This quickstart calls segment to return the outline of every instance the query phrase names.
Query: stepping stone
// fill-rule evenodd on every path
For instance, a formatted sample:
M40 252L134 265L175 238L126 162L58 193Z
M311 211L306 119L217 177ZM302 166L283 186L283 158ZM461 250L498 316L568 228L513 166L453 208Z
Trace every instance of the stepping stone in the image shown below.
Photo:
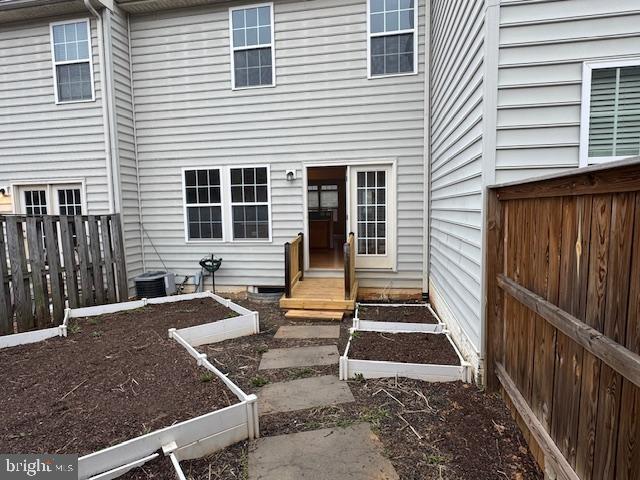
M367 424L361 424L346 428L331 428L258 439L250 448L248 464L249 480L335 480L339 479L350 480L399 480L399 476L390 461L382 455L382 446L380 441Z
M265 385L259 392L259 411L261 415L279 412L286 412L316 407L333 405L355 401L347 382L343 382L333 375L327 375Z
M276 349L271 349L263 355L259 366L259 370L295 367L314 366L337 364L339 361L339 354L336 345L328 345L324 346L318 346L300 347Z
M281 326L275 334L274 338L281 339L302 339L325 338L339 338L340 332L340 328L338 325L322 326L291 326Z

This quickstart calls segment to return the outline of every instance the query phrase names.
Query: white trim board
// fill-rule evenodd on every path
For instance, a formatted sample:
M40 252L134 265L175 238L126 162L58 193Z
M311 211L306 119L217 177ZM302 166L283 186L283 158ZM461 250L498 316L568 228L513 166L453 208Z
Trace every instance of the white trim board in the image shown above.
M468 383L472 382L472 373L470 364L464 360L461 354L447 333L419 332L425 335L445 335L457 354L461 365L450 365L422 364L386 361L362 360L349 358L348 354L355 329L351 329L351 335L346 347L344 355L339 358L339 378L344 381L353 378L360 374L366 379L402 377L431 382L439 382L462 381Z

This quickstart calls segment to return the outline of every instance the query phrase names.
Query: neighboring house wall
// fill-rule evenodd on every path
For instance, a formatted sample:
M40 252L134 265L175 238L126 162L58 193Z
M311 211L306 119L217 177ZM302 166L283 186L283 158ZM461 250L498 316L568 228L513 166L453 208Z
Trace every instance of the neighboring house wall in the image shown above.
M85 181L86 190L86 203L89 213L108 213L109 203L106 172L102 109L102 94L95 19L91 18L91 30L96 100L91 102L56 105L54 99L54 82L53 78L49 20L33 21L27 24L2 25L0 36L0 185L18 182L48 181L73 179ZM90 15L78 15L69 19L86 18ZM56 22L66 18L55 18Z
M582 71L583 62L621 57L640 56L640 3L628 0L503 1L500 10L500 37L498 123L496 174L497 182L526 179L537 175L548 174L579 166L579 147Z
M359 273L360 286L422 288L424 239L423 233L424 179L424 1L419 2L419 75L367 80L366 0L329 0L320 2L295 1L275 2L275 31L276 87L231 91L230 76L228 4L130 17L139 166L144 225L151 241L145 240L146 269L165 268L186 275L199 271L198 259L213 253L225 259L215 281L228 285L283 285L283 244L303 230L302 162L396 159L398 174L398 273ZM270 164L273 242L185 244L181 168ZM285 180L286 169L296 169L298 177L293 183Z
M447 323L457 343L471 362L478 365L482 340L481 324L482 196L483 119L484 27L485 4L482 0L451 2L447 0L433 0L431 6L430 153L430 199L431 203L430 236L430 298L439 314Z
M128 277L131 284L134 277L143 272L142 243L142 233L140 221L139 200L134 119L135 119L133 102L129 45L128 20L127 13L116 7L115 12L111 15L113 78L114 103L117 128L117 140L119 164L121 207Z

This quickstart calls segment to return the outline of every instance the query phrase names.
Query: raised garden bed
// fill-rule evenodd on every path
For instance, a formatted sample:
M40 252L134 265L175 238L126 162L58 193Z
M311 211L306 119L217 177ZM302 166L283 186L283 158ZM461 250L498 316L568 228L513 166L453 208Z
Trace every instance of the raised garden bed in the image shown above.
M404 332L432 332L439 333L444 330L444 326L439 320L435 313L428 304L424 303L408 304L374 304L358 303L354 316L353 327L358 330L371 331Z
M366 331L352 329L351 335L344 354L340 359L340 378L344 380L361 377L366 378L402 377L436 382L461 380L467 382L471 381L470 365L463 358L447 333L414 332L410 333L398 333Z
M67 312L66 327L68 338L58 338L0 350L0 363L11 366L0 371L0 377L5 388L3 421L0 427L0 451L8 453L29 452L80 453L79 479L102 473L101 478L114 478L145 461L152 460L155 451L174 442L173 449L176 460L197 458L234 443L258 436L256 396L245 393L217 370L193 345L256 333L258 328L257 314L207 292L199 294L170 297L71 310Z

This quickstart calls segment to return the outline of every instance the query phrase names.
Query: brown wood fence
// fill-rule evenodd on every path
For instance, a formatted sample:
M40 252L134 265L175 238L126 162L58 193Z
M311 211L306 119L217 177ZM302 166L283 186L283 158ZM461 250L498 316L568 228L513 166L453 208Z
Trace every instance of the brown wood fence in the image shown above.
M552 478L609 479L640 479L640 305L640 162L635 161L579 170L574 173L532 182L502 186L490 190L487 230L487 386L490 391L500 389L515 414L535 455Z
M118 215L88 216L11 216L0 216L0 335L15 333L62 324L66 303L71 308L117 302L126 300L128 295L124 253L120 219Z

